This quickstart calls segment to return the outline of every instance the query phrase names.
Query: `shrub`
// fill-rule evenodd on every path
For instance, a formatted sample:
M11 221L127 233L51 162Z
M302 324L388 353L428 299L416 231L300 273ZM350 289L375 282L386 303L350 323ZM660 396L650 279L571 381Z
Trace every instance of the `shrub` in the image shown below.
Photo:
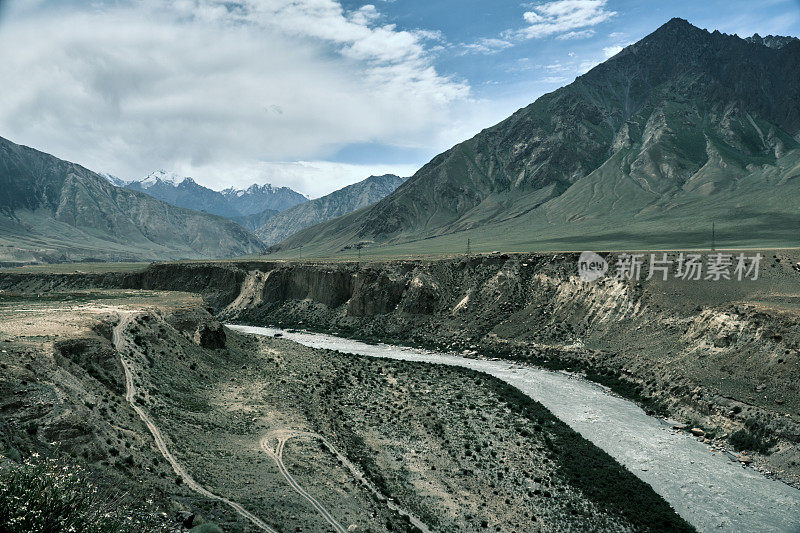
M55 460L42 460L35 454L22 464L6 464L0 468L0 531L35 533L70 531L90 533L103 533L166 532L167 527L149 507L131 502L127 497L103 491L80 469Z
M751 432L744 428L742 428L731 435L729 439L730 444L738 451L750 451L764 454L768 454L770 449L776 442L769 439L760 431L755 431Z

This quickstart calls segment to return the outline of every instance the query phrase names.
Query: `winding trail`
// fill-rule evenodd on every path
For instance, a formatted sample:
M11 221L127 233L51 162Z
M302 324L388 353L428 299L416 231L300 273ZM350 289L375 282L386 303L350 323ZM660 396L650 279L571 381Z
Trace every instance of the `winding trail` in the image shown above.
M389 509L408 519L410 523L423 533L431 533L430 529L416 516L399 506L380 492L356 466L323 436L316 433L297 430L284 429L270 432L261 439L261 448L275 460L281 473L286 479L295 491L309 501L320 514L337 532L342 533L347 531L324 507L320 502L308 494L296 481L291 475L283 462L282 455L285 443L290 439L299 437L316 438L337 458L339 462L349 470L356 480L360 482L380 501L385 503ZM272 445L272 439L276 439L276 445Z
M261 446L275 461L282 475L293 489L310 503L314 508L333 528L338 533L347 533L347 529L335 519L327 509L317 500L301 487L290 473L284 463L282 457L284 447L286 442L290 439L296 437L319 437L319 435L312 433L288 430L284 430L272 433L261 440ZM273 437L277 439L277 443L273 449L269 442Z
M123 350L127 345L123 332L132 318L132 314L126 314L121 317L118 325L114 327L112 341L119 355L124 370L126 383L126 400L137 413L152 435L159 451L172 467L176 475L180 476L185 484L192 490L207 498L221 502L229 506L240 516L248 520L261 530L270 533L279 533L238 503L213 493L193 479L170 452L160 431L146 412L134 402L136 391L133 380L133 373L130 365L123 356Z

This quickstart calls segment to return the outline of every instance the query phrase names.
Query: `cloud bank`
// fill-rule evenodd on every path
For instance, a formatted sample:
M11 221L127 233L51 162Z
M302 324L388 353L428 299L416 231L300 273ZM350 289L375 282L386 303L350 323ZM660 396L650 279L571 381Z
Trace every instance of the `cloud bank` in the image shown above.
M172 168L194 176L199 182L212 186L248 183L240 174L242 168L263 170L255 181L273 181L270 170L296 167L282 162L323 160L348 143L382 143L400 146L445 146L455 141L454 123L460 107L470 103L470 87L464 82L441 75L433 68L431 46L437 39L435 32L404 31L383 22L379 10L370 4L348 12L336 0L179 0L173 1L137 0L128 2L72 3L20 2L8 4L0 24L0 79L4 79L4 97L0 102L1 135L99 170L126 177L141 177L155 168ZM299 183L310 181L295 174L283 172ZM314 170L314 183L323 178Z

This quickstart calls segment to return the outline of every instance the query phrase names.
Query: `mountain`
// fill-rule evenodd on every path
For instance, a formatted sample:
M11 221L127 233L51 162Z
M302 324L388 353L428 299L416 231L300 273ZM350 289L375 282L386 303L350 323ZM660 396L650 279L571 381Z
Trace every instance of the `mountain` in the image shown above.
M106 173L101 172L97 174L104 178L110 183L115 186L119 187L123 187L127 185L128 181L113 175Z
M794 41L799 40L795 37L787 36L779 36L769 35L763 38L758 34L754 34L754 35L744 39L748 42L763 45L775 49L779 49Z
M360 182L345 187L325 196L297 205L278 214L271 216L261 224L251 229L263 242L269 245L277 243L305 228L346 214L374 203L385 197L407 180L392 174L377 176L372 176Z
M265 210L254 214L234 217L232 220L242 226L251 231L253 231L266 224L269 219L279 214L281 212L270 209Z
M304 254L337 254L360 241L374 241L375 253L431 253L463 251L468 238L476 250L682 247L708 245L712 222L716 222L718 245L796 245L800 223L800 157L797 145L800 132L800 40L780 37L746 39L699 29L681 19L674 19L559 90L543 96L500 123L435 157L397 190L373 206L301 231L270 250L281 253L304 245Z
M221 193L198 184L191 178L180 176L174 173L169 173L161 170L152 173L143 179L128 183L124 186L129 189L145 193L155 198L173 205L214 214L228 218L233 218L241 214L229 204L228 200Z
M230 188L220 192L205 187L195 182L192 178L181 176L175 173L159 170L140 180L124 183L121 186L144 193L173 205L210 213L237 220L244 216L253 215L266 210L280 211L306 201L306 197L287 187L273 188L269 183L263 186L255 184L246 189L238 189ZM106 176L109 181L119 186L118 183Z
M263 248L257 238L238 225L224 218L173 206L141 193L112 185L107 179L78 165L0 138L0 187L5 192L0 198L0 262L8 264L17 263L95 260L133 261L188 258L217 258L251 253Z
M305 196L287 187L273 187L269 184L261 185L254 184L244 190L231 188L225 189L221 193L238 214L244 216L259 213L267 209L278 211L282 211L309 200Z

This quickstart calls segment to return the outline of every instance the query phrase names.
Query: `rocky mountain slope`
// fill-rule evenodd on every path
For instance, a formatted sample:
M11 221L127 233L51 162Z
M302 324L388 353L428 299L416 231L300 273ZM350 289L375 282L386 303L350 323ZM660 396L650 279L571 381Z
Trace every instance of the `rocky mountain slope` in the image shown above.
M310 253L335 254L362 240L375 241L392 253L463 250L468 237L478 249L571 249L585 247L643 247L688 246L707 242L714 221L723 242L740 245L795 244L799 220L795 208L800 197L798 135L800 131L800 40L788 38L749 39L698 29L684 20L675 19L580 77L571 84L542 97L500 123L432 159L402 187L372 207L301 232L274 249L281 252L303 245Z
M104 178L80 166L0 138L0 186L5 191L0 200L0 262L15 263L71 261L87 259L129 261L188 258L213 258L251 253L263 248L257 238L236 224L220 217L173 206L137 192L114 186Z
M345 187L325 196L300 204L268 218L262 223L252 228L255 234L268 246L279 242L305 228L349 213L370 205L382 199L399 187L406 179L390 174L378 176L372 176L360 182ZM244 225L250 229L251 225Z
M232 220L249 230L253 231L259 228L265 224L273 217L280 213L279 211L270 209L264 209L266 210L250 215L233 217Z
M278 211L282 211L309 200L305 196L287 187L273 187L269 184L262 185L254 184L246 189L237 189L231 188L225 189L221 193L232 207L242 216L252 215L268 209Z
M115 186L119 187L123 187L129 183L129 182L117 176L108 173L98 172L98 175L106 179L110 183Z

